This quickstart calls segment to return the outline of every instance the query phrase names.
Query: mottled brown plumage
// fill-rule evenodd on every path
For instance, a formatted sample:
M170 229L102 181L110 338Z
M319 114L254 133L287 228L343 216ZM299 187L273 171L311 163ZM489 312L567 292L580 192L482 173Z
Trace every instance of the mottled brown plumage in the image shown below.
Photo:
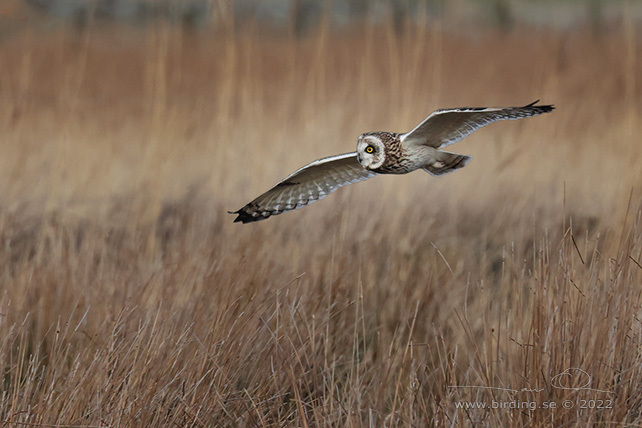
M388 132L369 132L361 135L361 137L369 136L378 138L382 142L385 147L385 158L383 163L380 167L376 169L376 173L387 174L394 173L395 174L403 173L402 168L404 161L407 157L407 154L404 149L399 138L401 134Z

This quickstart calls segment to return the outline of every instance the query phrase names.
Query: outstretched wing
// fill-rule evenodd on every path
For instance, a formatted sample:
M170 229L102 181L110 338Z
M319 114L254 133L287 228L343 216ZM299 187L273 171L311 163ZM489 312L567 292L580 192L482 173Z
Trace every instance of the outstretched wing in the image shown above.
M409 132L400 136L401 141L405 146L420 145L426 145L437 148L452 144L462 139L478 129L491 123L501 120L511 120L525 118L551 112L555 107L551 105L535 105L539 100L523 107L497 108L461 108L437 110L431 114L421 123Z
M235 212L229 212L239 216L233 221L247 223L267 219L268 217L292 210L300 208L323 198L342 186L367 179L377 174L362 167L358 161L356 152L319 159L299 169L284 179L275 186Z

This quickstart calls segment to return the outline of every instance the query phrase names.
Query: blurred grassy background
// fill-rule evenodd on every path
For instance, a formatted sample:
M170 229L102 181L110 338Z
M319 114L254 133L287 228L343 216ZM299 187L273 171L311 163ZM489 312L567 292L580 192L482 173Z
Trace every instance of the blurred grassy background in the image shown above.
M316 19L300 18L297 9L315 2L293 2L285 15L265 15L265 4L249 2L251 14L234 2L198 2L185 14L179 3L146 2L133 18L109 13L105 2L68 3L93 8L56 10L63 2L5 2L0 50L0 238L0 366L4 368L0 413L5 426L324 426L537 425L640 424L642 239L640 229L641 45L637 2L568 2L535 6L528 2L407 2L400 12L382 2L352 14L346 26L326 3L317 7ZM438 179L422 173L383 177L344 188L313 206L251 225L233 224L229 214L297 168L317 158L354 150L358 134L373 130L407 131L438 107L524 105L538 99L558 106L551 115L485 127L451 149L475 157L465 169ZM608 398L614 404L608 409L459 409L458 402L553 401ZM574 366L592 375L591 387L608 392L554 388L550 379ZM487 389L455 389L457 385L544 390L513 393ZM582 19L534 19L540 16L567 16L574 6L583 12ZM569 385L582 385L582 378L569 376Z

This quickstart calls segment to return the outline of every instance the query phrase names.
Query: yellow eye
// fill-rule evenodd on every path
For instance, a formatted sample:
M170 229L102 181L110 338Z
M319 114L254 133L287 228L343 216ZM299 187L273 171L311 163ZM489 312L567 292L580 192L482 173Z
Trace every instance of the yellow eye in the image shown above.
M365 152L370 154L374 152L374 150L373 146L370 146L370 145L366 147Z

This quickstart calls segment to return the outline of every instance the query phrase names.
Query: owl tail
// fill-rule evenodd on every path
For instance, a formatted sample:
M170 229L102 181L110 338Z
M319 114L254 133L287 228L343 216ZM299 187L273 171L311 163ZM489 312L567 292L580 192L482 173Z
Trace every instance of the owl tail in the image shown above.
M426 165L423 169L432 175L436 176L440 176L464 167L472 158L471 156L463 155L437 150L433 154L435 160L431 163Z

